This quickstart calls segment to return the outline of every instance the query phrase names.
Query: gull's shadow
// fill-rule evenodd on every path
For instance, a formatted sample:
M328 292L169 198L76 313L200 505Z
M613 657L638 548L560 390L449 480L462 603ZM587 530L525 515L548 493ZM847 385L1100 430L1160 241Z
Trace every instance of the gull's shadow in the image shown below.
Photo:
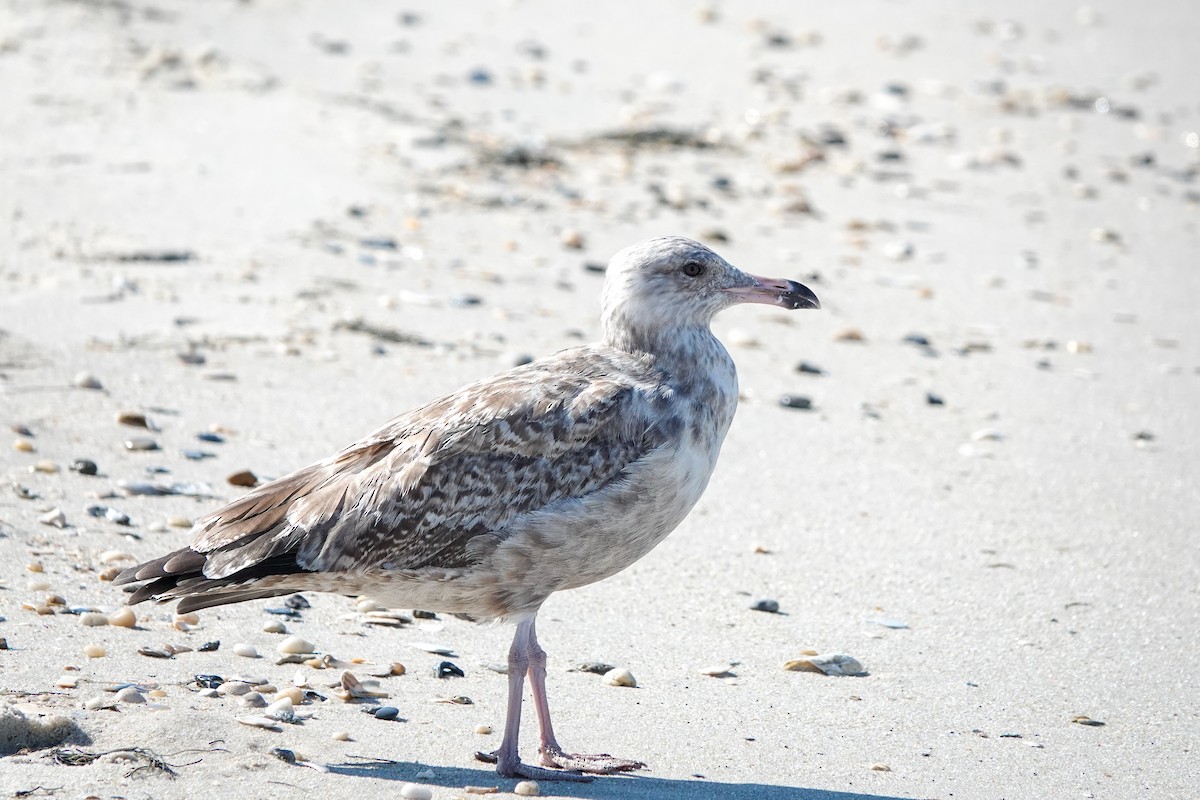
M542 793L596 800L656 800L677 798L681 800L906 800L898 796L841 792L810 788L746 783L725 783L700 779L692 780L667 779L635 775L600 776L591 783L566 782L543 782ZM330 773L384 780L411 781L455 789L467 786L497 786L503 791L511 791L517 780L499 777L493 770L456 767L436 767L410 762L385 762L365 760L359 763L327 764ZM416 778L418 772L431 769L436 775L432 778Z

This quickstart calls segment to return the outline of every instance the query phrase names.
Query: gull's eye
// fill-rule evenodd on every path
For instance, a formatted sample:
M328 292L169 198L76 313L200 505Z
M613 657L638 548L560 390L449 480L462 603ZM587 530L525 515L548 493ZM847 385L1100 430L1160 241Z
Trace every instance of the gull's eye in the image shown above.
M700 262L694 261L688 261L680 268L683 274L689 277L695 278L702 274L704 270L704 266Z

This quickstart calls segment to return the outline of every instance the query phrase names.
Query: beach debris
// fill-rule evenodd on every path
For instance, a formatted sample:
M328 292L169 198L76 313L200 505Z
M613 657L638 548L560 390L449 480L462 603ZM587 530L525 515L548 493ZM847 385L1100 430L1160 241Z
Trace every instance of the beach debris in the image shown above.
M96 627L107 626L109 623L108 616L102 613L96 612L85 612L79 616L80 624L86 627Z
M1071 723L1092 727L1097 727L1106 726L1105 722L1091 718L1085 715L1077 715L1071 718Z
M606 685L622 687L636 688L638 684L634 676L627 668L617 667L604 674L603 681Z
M248 643L241 642L233 645L232 652L236 655L246 658L252 658L256 659L262 657L258 649L255 645Z
M235 716L235 721L241 724L275 732L282 732L283 728L277 721L268 717L260 715Z
M600 675L604 675L613 670L615 665L604 662L579 662L569 671L576 671ZM507 669L505 666L505 673Z
M401 798L405 800L432 800L433 795L432 791L429 787L419 784L409 782L402 785L399 793Z
M493 732L493 726L486 724L477 724L474 729L474 733L478 735L491 735Z
M409 645L415 649L428 653L449 657L458 657L452 649L431 643L421 642L413 642Z
M253 488L259 484L259 479L251 470L241 470L230 475L225 479L231 485L242 487Z
M868 622L892 629L906 629L910 626L904 621L899 619L887 617L872 617L867 620Z
M262 630L264 633L279 634L284 634L288 633L288 628L281 620L270 620L263 625Z
M884 763L876 762L869 765L869 769L873 771L884 772L891 772L892 768Z
M316 654L316 646L311 642L298 636L293 635L288 637L279 643L276 648L277 652L284 654Z
M121 411L116 414L116 422L128 426L149 429L154 429L152 425L144 413L140 412L126 411Z
M778 601L770 598L765 598L756 601L750 608L752 610L767 613L776 614L780 612L780 605Z
M449 661L443 661L438 663L434 669L434 676L440 679L444 679L452 677L466 677L464 672L460 667Z
M346 742L353 741L351 735L348 731L340 730L334 732L331 736L331 740Z
M790 660L784 664L784 670L812 672L833 676L858 676L865 675L866 671L858 660L844 653L836 653L820 654L816 651L808 650L803 652L801 658Z
M790 394L782 394L779 400L779 405L783 407L799 410L813 410L813 403L810 397L804 395Z
M157 440L150 436L135 436L125 439L123 443L126 450L133 451L155 451L160 449Z
M66 527L66 517L64 512L60 508L56 507L39 516L38 521L42 524L62 529Z
M99 390L103 388L101 381L91 373L86 371L81 371L74 376L73 383L77 388L93 390Z
M368 711L377 719L388 721L397 719L399 715L399 711L396 707L388 706L382 706L372 709Z
M536 781L530 780L525 780L517 783L513 790L516 795L523 796L540 796L540 786Z
M22 438L13 440L12 447L15 451L20 452L31 453L35 451L34 444L27 439Z
M83 649L84 655L89 658L102 658L107 654L105 649L101 644L86 644Z
M731 670L736 665L732 662L714 665L701 669L699 674L717 678L723 678L736 677L736 673Z
M809 362L805 361L801 361L796 367L796 371L803 374L808 374L817 376L824 375L825 371L820 367Z
M115 692L115 698L118 702L132 704L145 704L146 700L141 690L136 686L127 686Z

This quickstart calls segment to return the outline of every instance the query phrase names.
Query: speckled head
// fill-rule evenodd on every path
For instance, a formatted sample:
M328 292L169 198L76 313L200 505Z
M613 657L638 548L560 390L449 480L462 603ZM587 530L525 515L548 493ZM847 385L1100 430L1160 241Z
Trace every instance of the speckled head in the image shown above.
M789 309L819 308L819 302L812 291L795 281L758 277L741 271L704 245L682 237L663 237L640 242L617 253L609 263L602 303L602 319L606 342L619 345L631 339L646 339L653 331L706 326L722 310L738 303L749 302L770 304Z

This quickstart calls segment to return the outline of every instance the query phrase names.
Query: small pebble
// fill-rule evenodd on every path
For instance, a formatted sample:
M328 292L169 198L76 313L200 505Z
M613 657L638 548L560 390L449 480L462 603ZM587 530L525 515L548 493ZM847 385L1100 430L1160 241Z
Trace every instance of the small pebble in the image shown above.
M490 735L493 733L493 729L491 725L484 724L480 724L475 727L474 732L479 735Z
M139 412L122 411L115 416L118 423L133 427L147 428L151 428L149 421L143 413Z
M802 395L784 394L779 398L779 403L782 407L800 410L811 410L813 406L811 398Z
M22 439L16 439L12 444L13 449L19 452L30 453L35 451L34 444L27 439L20 438Z
M262 629L264 633L279 634L286 634L288 631L287 627L281 620L271 620L264 624Z
M611 670L603 676L604 683L611 686L626 687L633 688L637 686L637 681L631 672L625 668L618 667Z
M127 450L134 451L154 451L159 449L159 445L153 437L147 436L135 436L124 440L124 446Z
M226 480L231 485L243 487L254 487L258 485L259 480L253 472L248 470L243 470L229 475Z
M76 374L73 382L76 387L85 389L98 390L102 388L100 380L90 373L83 371Z
M269 704L262 694L256 691L252 691L242 696L240 701L241 705L247 708L265 708Z
M260 658L261 654L253 644L245 643L238 643L233 646L233 654L247 658Z
M86 476L93 476L97 474L98 470L96 463L88 459L76 459L70 465L70 470Z
M30 467L31 472L46 474L57 474L60 470L59 464L47 459L40 460Z
M935 406L942 406L946 403L941 396L931 392L926 392L926 401L928 405Z
M352 740L350 733L346 731L337 731L332 734L331 738L335 741L340 741L347 742Z
M796 366L796 371L801 373L815 375L821 375L825 374L823 369L811 363L802 361Z
M94 644L87 644L83 649L84 654L89 658L100 658L106 656L106 650L102 645Z
M397 708L389 706L382 706L373 710L372 714L376 719L385 720L393 720L397 718L399 714L399 710Z
M253 690L249 683L238 680L229 680L222 683L217 688L220 695L225 696L242 696L247 694Z
M432 800L433 795L432 791L429 787L413 783L404 783L400 790L400 797L406 800Z
M762 599L755 602L751 607L752 610L768 613L778 613L780 608L778 601L771 599Z
M585 239L583 235L580 231L572 229L564 229L560 235L560 240L564 247L575 249L582 249L585 244Z
M194 436L197 440L209 443L215 443L219 444L225 442L225 438L219 434L214 432L200 432Z
M291 686L280 691L275 694L272 700L274 702L287 698L296 706L304 702L305 696L304 690L297 686Z
M87 627L98 627L109 625L108 617L104 614L96 612L89 612L80 615L80 624Z
M169 527L182 528L191 528L193 524L192 520L189 518L181 516L172 516L167 519L167 524Z
M536 781L526 780L517 783L513 790L515 794L522 796L536 796L540 795L540 786Z

